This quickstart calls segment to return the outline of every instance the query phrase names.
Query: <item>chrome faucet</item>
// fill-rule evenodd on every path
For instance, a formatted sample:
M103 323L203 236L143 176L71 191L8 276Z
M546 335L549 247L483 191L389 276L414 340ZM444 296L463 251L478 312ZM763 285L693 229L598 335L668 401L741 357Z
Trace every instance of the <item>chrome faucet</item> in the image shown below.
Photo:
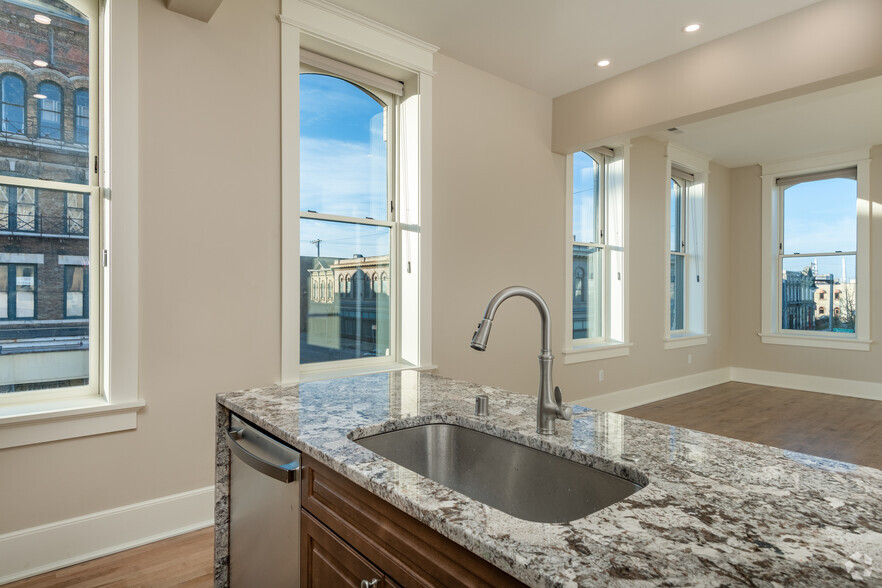
M499 291L489 302L483 317L471 339L471 348L480 351L485 351L493 318L502 302L513 296L522 296L529 299L535 304L540 314L541 342L541 349L539 357L540 369L540 381L537 406L537 433L545 435L555 434L555 419L572 420L572 408L563 406L560 388L552 386L551 326L550 312L543 298L534 290L519 286L512 286Z

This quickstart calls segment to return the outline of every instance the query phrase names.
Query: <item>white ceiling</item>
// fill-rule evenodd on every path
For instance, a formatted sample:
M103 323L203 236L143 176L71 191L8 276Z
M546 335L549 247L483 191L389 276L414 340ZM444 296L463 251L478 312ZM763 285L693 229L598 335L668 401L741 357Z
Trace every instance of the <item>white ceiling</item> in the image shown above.
M335 4L440 47L441 52L455 59L550 97L562 95L676 53L812 4L817 0L332 0ZM680 29L693 21L704 25L698 33L685 34ZM613 62L608 68L598 68L595 63L605 57Z
M675 134L664 131L650 135L662 141L669 141L710 157L719 163L731 168L758 163L767 163L882 144L882 76L826 90L679 127L683 134Z

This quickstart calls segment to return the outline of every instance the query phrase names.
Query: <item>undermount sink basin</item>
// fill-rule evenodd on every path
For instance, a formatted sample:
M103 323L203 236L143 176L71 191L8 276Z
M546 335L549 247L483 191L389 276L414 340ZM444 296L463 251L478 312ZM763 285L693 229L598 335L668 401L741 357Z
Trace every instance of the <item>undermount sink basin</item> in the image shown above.
M487 505L524 520L546 523L559 523L573 521L622 500L643 487L636 483L596 469L504 439L455 425L439 423L416 426L357 439L356 443L402 466Z

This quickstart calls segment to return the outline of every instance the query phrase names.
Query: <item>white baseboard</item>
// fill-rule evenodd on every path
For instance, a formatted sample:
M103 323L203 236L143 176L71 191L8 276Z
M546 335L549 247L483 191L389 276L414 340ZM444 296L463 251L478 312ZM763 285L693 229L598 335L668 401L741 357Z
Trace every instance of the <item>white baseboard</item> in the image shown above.
M737 367L731 367L731 380L746 383L844 396L882 401L882 383L849 380L807 375L753 369Z
M598 410L613 412L624 410L634 407L691 392L730 381L730 368L720 368L720 369L708 371L672 379L574 401L573 404L584 406Z
M0 536L0 585L57 569L209 526L213 524L214 504L214 486L208 487L17 531Z

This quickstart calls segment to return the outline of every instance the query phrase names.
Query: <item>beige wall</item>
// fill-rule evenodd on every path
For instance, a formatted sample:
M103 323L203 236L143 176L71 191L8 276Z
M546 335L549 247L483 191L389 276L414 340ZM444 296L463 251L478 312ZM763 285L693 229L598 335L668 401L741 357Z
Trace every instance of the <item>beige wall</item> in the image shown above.
M218 391L269 384L279 378L280 300L279 26L277 0L226 0L208 26L165 9L162 0L140 0L140 115L141 224L140 394L148 404L139 415L137 430L0 451L1 533L212 485L214 396Z
M713 117L794 96L882 74L882 36L877 33L882 17L882 3L878 0L827 0L682 52L557 98L554 102L553 150L559 153L569 153L597 145L611 137L640 134Z
M730 253L730 282L735 290L731 297L731 365L744 368L882 383L882 346L875 342L868 352L837 350L763 344L758 335L761 330L761 228L762 206L761 168L757 165L732 170L732 211L730 227L733 246ZM873 205L871 233L871 290L873 294L870 339L877 342L882 338L882 295L882 272L878 261L882 257L882 204L882 145L871 149L871 171L870 186ZM858 313L862 304L858 301Z
M439 374L534 394L538 383L539 321L535 307L523 298L504 302L494 323L487 352L470 350L468 343L490 297L504 286L517 284L535 288L547 301L552 312L556 383L561 385L568 401L728 366L728 312L726 304L729 190L728 169L712 166L709 205L709 345L668 351L663 349L666 274L664 213L668 187L665 176L665 145L646 137L634 141L631 151L630 234L631 339L634 344L630 357L563 365L565 234L564 158L550 152L550 123L551 101L533 92L442 56L436 62L433 144L434 178L433 346ZM604 382L598 383L598 369L605 370Z

